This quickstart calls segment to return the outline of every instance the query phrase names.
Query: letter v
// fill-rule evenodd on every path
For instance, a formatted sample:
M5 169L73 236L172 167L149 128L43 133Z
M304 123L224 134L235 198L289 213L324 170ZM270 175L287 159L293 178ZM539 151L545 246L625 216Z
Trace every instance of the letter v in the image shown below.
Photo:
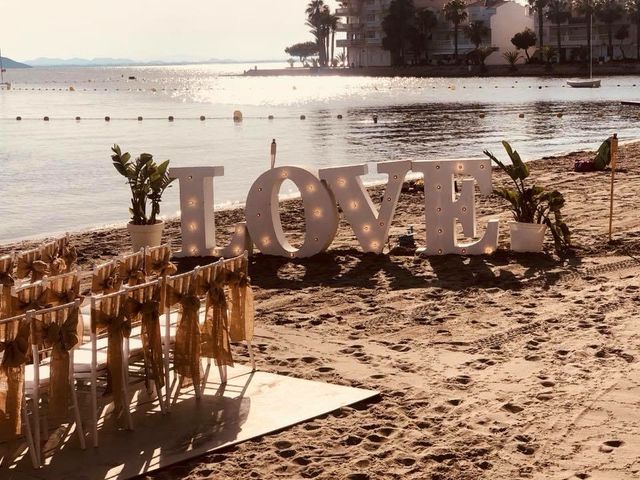
M361 176L367 173L367 164L326 168L319 171L320 178L325 181L332 191L346 218L350 224L364 252L381 253L387 240L391 224L404 180L411 167L411 161L391 161L377 163L377 172L389 175L379 212L375 206L362 182Z

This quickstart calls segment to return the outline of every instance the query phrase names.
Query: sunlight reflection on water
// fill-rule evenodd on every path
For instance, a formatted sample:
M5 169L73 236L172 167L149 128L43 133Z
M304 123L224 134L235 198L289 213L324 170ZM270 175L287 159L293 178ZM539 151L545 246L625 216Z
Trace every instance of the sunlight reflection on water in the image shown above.
M8 72L15 89L0 93L0 188L0 240L127 220L127 189L111 166L109 148L114 142L133 153L148 151L160 159L170 158L173 165L225 165L226 176L216 181L216 203L225 204L244 200L251 183L268 165L271 138L278 140L278 164L304 164L316 167L409 158L413 159L478 157L485 148L499 153L501 139L509 139L527 159L596 146L615 130L623 141L640 137L639 112L632 107L620 106L620 100L636 100L640 77L613 77L604 79L602 89L570 89L563 79L514 78L472 78L442 79L339 77L241 77L232 75L252 65L206 66L37 69ZM167 193L162 212L171 216L179 209L177 188ZM235 125L230 117L236 108L244 113L244 122ZM371 119L374 113L380 118L376 125ZM46 114L52 121L41 121Z

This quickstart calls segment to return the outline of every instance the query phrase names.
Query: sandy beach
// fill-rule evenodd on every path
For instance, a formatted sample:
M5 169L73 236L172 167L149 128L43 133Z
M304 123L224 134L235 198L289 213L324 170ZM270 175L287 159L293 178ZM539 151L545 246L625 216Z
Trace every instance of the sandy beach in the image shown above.
M561 258L555 255L549 237L543 254L514 254L508 250L508 210L496 197L478 197L478 215L480 226L489 218L501 218L500 249L493 256L418 258L410 251L393 250L387 255L362 255L348 225L342 221L335 244L326 253L308 260L291 261L258 254L252 258L250 270L256 298L258 369L276 373L381 391L379 398L249 442L148 475L148 479L261 478L393 479L640 479L640 443L639 424L640 372L638 365L640 294L640 224L637 208L637 193L640 189L640 143L621 147L617 176L613 243L607 243L609 172L573 173L574 159L593 157L592 151L538 160L530 164L536 183L560 189L566 198L565 217L573 232L574 254ZM72 234L72 240L78 246L80 267L86 270L129 249L125 229ZM414 184L407 184L398 206L391 233L390 246L413 224L419 244L424 242L423 192ZM281 218L295 239L304 226L298 201L285 202ZM220 245L234 222L244 219L241 210L216 213ZM28 247L37 242L1 245L0 253ZM166 233L177 244L179 224L172 220ZM178 263L183 270L208 259L193 259ZM494 172L494 186L506 182L504 174ZM244 348L234 353L242 361L247 360Z

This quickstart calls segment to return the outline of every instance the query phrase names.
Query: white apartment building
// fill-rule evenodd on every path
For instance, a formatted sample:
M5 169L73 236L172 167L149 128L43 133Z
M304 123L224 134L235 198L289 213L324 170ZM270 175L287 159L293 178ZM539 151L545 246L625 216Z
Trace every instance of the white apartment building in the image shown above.
M391 64L391 53L382 48L382 39L384 35L381 24L391 0L347 0L344 7L337 9L337 14L344 18L338 30L346 33L346 38L337 41L337 47L346 49L350 65L357 67L378 66L387 66ZM514 1L494 0L483 0L468 4L468 22L481 21L492 31L482 44L497 49L487 60L487 64L501 64L506 63L502 55L506 51L515 49L510 40L514 34L527 28L534 28L533 18L529 15L528 8ZM442 59L451 58L455 51L453 29L443 17L442 9L447 0L413 0L416 8L429 8L438 14L439 24L434 31L429 46L429 57ZM458 52L461 56L476 48L465 35L461 24L458 35Z
M584 18L574 12L570 20L558 26L545 19L543 26L543 36L544 44L557 48L557 40L558 28L560 31L560 59L569 60L576 58L580 50L587 45L587 26ZM636 25L627 18L623 18L611 27L614 34L623 24L628 26L628 37L622 41L613 39L613 59L624 57L621 48L623 49L625 58L636 58ZM609 60L607 56L608 44L608 26L600 22L594 17L592 29L592 55L594 59ZM537 15L534 19L535 24L534 31L538 32Z

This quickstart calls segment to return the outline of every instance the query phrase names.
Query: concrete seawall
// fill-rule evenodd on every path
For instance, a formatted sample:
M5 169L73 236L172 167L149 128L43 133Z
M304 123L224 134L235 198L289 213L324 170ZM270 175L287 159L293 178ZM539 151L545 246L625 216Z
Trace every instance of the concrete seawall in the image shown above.
M483 72L479 66L454 65L432 66L380 67L340 68L308 68L300 67L276 69L261 69L245 71L244 76L355 76L388 77L469 77L475 76L490 77L512 76L517 77L527 76L538 77L573 77L588 76L588 66L576 64L554 64L550 70L546 65L537 64L527 65L517 65L515 72L507 65L487 65ZM594 64L593 69L593 77L617 75L640 75L640 63L608 63L606 64Z

